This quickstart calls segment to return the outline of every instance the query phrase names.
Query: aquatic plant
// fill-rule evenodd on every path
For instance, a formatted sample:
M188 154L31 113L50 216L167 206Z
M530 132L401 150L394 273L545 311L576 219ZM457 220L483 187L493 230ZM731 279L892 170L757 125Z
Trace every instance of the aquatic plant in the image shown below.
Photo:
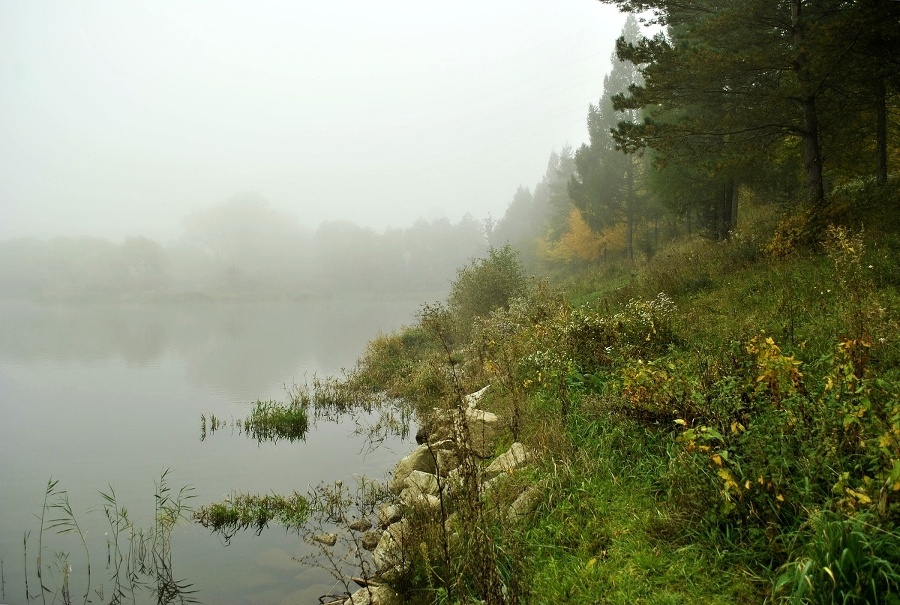
M84 604L96 601L113 604L136 600L136 594L142 590L154 594L157 605L176 603L196 603L195 591L185 579L175 579L173 562L172 534L177 523L188 518L191 508L188 503L193 497L193 487L185 486L175 491L168 485L168 468L155 483L153 524L149 527L139 527L132 521L127 510L117 499L112 487L101 493L103 511L110 528L107 538L107 581L93 582L90 552L85 535L71 504L67 492L59 487L58 481L51 478L46 487L36 538L38 551L35 561L40 594L31 594L28 569L28 546L31 532L26 532L22 543L26 564L24 579L26 602L40 597L41 601L69 605L73 602L72 589L76 584L72 570L82 566L73 564L73 554L64 550L55 551L50 559L45 560L45 534L50 531L60 535L71 534L79 538L84 554ZM107 586L111 592L107 600Z

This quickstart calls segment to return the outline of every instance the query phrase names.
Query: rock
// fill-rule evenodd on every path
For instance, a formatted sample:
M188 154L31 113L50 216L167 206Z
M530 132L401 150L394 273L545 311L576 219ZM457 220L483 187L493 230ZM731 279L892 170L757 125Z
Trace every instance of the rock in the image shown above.
M464 400L468 408L477 408L480 401L483 397L487 390L489 389L490 385L487 385L478 391L470 394L465 397Z
M312 537L313 541L323 544L327 546L334 546L336 543L338 538L337 534L331 533L321 533L323 534L318 534Z
M423 494L414 488L408 488L403 490L399 497L401 503L410 508L421 509L428 511L433 511L440 510L440 499L436 496L428 494Z
M348 526L351 530L359 532L365 532L372 528L372 523L367 519L363 518L356 521L352 523Z
M486 458L492 456L494 441L499 435L503 427L500 419L496 414L475 408L465 407L465 424L468 428L467 440L473 452L480 458ZM448 440L457 441L466 438L466 434L463 428L463 420L457 410L446 410L438 408L434 408L420 428L417 434L417 441L435 444Z
M402 517L402 513L399 507L395 505L384 505L379 508L378 515L380 528L386 528L390 525L399 521Z
M443 441L455 439L455 434L453 428L454 421L456 414L455 410L451 410L440 408L433 408L430 413L426 414L416 433L416 439L417 443L423 444L427 443L436 444Z
M522 443L516 442L510 446L509 450L495 459L484 471L485 477L489 480L503 473L510 473L528 464L533 458L532 454Z
M409 489L418 490L419 493L429 495L437 495L439 492L439 483L436 475L415 470L411 472L404 481L404 490Z
M344 601L344 605L402 605L399 595L389 587L384 585L371 586L360 589L351 595L348 599Z
M415 450L399 462L396 466L389 485L389 489L396 494L403 490L404 482L411 472L415 470L433 474L436 470L435 459L427 445L421 445Z
M522 492L510 506L508 513L510 521L515 522L522 519L534 511L540 502L541 499L542 487L538 485L531 485Z
M453 470L459 467L460 463L460 459L455 446L455 442L448 440L441 442L440 446L437 444L433 446L435 452L437 471L441 477L445 477Z
M363 535L361 539L361 544L364 549L368 551L373 551L377 546L378 542L379 542L383 532L375 531L366 531Z
M385 530L372 554L377 574L387 581L392 581L405 572L409 564L405 557L404 546L410 538L410 523L405 519L391 525Z
M487 458L492 455L494 442L499 435L502 429L502 425L499 417L495 414L483 410L475 409L466 409L466 418L469 430L469 440L472 451L475 455L481 458Z

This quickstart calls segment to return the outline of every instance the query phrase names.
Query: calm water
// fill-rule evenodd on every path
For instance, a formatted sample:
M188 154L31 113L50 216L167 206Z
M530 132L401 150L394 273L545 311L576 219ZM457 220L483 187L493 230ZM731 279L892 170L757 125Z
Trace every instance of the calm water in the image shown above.
M105 576L107 525L98 491L114 487L118 499L143 526L152 523L154 481L168 468L170 487L189 484L195 487L195 505L216 501L232 492L285 493L336 480L353 481L356 474L381 479L397 459L415 446L412 441L391 440L368 454L364 438L353 436L354 422L319 424L304 442L257 443L228 430L200 440L200 414L243 419L256 398L286 400L285 388L314 374L327 375L351 366L371 337L413 321L419 302L344 302L299 304L91 305L76 306L0 304L0 556L3 574L2 603L25 603L23 535L32 530L28 553L32 594L36 593L34 573L38 519L45 488L51 476L67 491L77 519L87 529L95 583ZM251 533L238 535L228 547L202 527L187 524L174 534L174 574L191 582L204 603L315 604L319 596L337 589L327 574L294 561L308 551L300 539L274 526L258 537ZM74 582L81 576L80 543L67 536L46 538L44 560L56 550L70 550ZM82 602L82 592L73 589L74 602Z

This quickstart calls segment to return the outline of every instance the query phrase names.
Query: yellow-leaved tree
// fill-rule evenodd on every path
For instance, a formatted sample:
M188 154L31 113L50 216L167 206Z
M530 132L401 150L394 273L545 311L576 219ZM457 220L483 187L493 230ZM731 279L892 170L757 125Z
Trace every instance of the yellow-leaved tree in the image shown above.
M540 254L543 259L552 262L563 262L578 261L593 262L605 259L608 255L619 256L626 251L625 224L619 224L597 232L592 230L582 216L580 211L574 208L568 213L567 228L558 241L554 242L544 238L539 242Z

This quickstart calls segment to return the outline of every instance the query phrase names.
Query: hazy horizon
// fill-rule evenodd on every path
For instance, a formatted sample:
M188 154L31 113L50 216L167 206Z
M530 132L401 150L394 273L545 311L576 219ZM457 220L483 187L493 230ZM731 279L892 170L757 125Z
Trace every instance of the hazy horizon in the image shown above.
M374 5L353 0L335 3L146 2L113 3L10 0L0 5L0 238L90 235L111 238L135 233L164 241L180 236L184 217L250 191L314 230L321 222L344 219L375 230L409 226L419 218L501 217L519 185L531 187L543 176L550 152L586 141L587 105L598 100L624 16L594 0L461 3L449 10L406 0Z

